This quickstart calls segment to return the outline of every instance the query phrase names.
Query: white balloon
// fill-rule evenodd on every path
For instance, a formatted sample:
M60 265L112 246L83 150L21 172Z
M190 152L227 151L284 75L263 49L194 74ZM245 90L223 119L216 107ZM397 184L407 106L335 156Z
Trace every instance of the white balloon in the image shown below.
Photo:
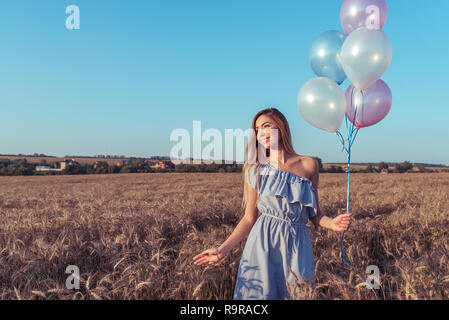
M315 127L335 134L340 128L346 112L346 102L345 95L343 91L336 82L328 78L323 77L319 77L310 80L303 85L298 94L298 105L300 113L305 120Z
M341 49L340 57L340 61L347 76L355 87L360 90L364 90L381 78L390 65L392 58L392 46L388 36L382 31L362 27L352 32L346 39Z

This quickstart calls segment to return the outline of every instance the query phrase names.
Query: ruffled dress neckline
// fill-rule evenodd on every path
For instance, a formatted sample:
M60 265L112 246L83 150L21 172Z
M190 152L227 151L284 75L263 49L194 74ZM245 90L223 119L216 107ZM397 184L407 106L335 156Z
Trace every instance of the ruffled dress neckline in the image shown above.
M288 171L280 169L272 165L268 162L267 162L260 167L265 167L269 170L273 170L276 171L281 178L281 180L287 180L287 179L293 182L307 182L313 191L314 193L315 191L312 182L309 178L299 176L292 173Z

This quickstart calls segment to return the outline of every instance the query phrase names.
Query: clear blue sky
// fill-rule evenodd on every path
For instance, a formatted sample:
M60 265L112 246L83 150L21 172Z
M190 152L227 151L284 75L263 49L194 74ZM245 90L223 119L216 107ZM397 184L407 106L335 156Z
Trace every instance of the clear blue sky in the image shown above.
M0 5L0 154L41 153L59 156L67 155L124 154L128 156L169 155L169 150L175 143L169 141L171 131L180 127L192 131L192 121L201 119L203 129L248 129L256 112L267 107L277 107L285 114L291 127L294 146L297 153L321 157L324 162L344 162L346 157L336 136L312 127L301 116L296 104L297 93L303 84L314 75L308 64L308 50L314 38L326 30L340 30L339 11L343 0L269 0L176 0L121 1L105 0L1 0ZM449 0L424 1L388 0L389 15L384 30L393 43L393 62L382 79L392 88L393 106L387 118L373 127L362 129L353 147L352 162L405 161L449 164L449 18ZM72 4L78 5L81 12L81 29L70 31L65 28L65 8ZM349 83L347 79L342 86L345 91Z

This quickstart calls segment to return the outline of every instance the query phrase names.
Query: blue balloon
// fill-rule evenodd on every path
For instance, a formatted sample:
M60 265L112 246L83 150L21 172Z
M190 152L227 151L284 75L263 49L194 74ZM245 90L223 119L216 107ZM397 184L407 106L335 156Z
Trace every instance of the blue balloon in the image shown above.
M326 77L332 79L339 85L343 83L347 77L341 64L340 59L340 52L347 35L341 32L332 30L323 33L316 38L313 42L309 52L309 61L312 69L318 77Z

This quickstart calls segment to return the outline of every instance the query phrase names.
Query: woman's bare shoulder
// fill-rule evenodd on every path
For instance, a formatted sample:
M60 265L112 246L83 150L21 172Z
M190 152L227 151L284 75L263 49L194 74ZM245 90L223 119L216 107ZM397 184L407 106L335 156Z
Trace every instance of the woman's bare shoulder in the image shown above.
M310 179L314 177L319 171L319 166L318 161L314 157L302 155L296 155L293 159L293 167L295 171L296 171L298 175L303 176Z

